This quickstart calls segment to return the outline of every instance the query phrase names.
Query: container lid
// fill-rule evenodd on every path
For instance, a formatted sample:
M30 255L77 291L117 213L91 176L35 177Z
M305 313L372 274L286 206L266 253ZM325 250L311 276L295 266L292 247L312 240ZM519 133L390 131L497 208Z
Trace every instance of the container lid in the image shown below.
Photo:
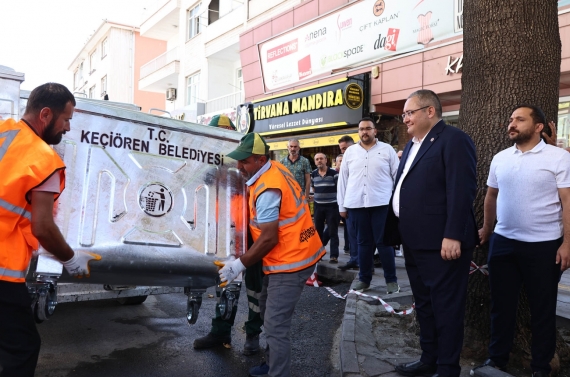
M22 82L25 81L25 77L24 73L17 72L13 69L9 67L0 65L0 78L15 80Z

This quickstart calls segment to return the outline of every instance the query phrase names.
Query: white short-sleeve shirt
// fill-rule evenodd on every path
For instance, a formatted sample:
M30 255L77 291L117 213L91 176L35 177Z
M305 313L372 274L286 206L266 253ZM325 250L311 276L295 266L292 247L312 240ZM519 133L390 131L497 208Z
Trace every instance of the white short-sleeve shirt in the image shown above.
M542 140L533 149L523 153L514 146L502 151L495 155L491 163L487 185L499 190L497 201L497 224L495 228L496 233L507 238L527 242L539 242L559 239L563 235L562 216L562 208L557 188L570 188L570 153L563 149L545 144Z

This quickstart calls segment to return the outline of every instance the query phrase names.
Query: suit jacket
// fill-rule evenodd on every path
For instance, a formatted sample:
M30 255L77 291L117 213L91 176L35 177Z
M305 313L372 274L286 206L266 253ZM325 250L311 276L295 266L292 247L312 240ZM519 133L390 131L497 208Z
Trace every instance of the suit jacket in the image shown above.
M385 234L385 243L389 245L404 243L412 249L440 250L443 238L459 240L462 248L470 248L479 243L473 207L477 187L476 178L476 153L474 144L470 137L462 131L446 124L441 119L427 134L407 174L404 178L400 191L400 204L399 219L394 215L391 199ZM395 187L399 181L412 145L411 140L404 149L395 182ZM400 240L394 237L400 235Z

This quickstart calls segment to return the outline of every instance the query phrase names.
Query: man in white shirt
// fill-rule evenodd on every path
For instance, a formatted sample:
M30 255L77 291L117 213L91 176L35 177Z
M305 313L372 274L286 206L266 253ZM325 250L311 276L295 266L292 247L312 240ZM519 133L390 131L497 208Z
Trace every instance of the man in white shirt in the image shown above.
M529 300L531 316L532 343L531 348L533 377L545 377L550 375L550 362L554 355L556 344L556 313L558 284L561 273L570 266L570 155L564 149L545 144L540 135L546 124L545 116L541 109L533 105L520 105L513 111L507 131L510 139L515 145L496 154L491 163L484 206L484 224L479 233L481 244L490 241L488 259L492 306L491 311L491 340L489 346L489 358L482 366L492 366L503 370L508 361L513 342L517 306L521 285L524 284Z
M359 123L359 142L345 151L339 175L337 198L340 215L344 218L350 218L353 225L350 230L355 230L358 247L359 275L359 281L351 288L360 292L369 289L374 269L373 262L374 249L378 249L383 268L388 294L400 292L397 281L393 248L383 244L385 222L388 211L388 206L399 162L395 151L391 146L376 139L376 128L371 118L364 118Z

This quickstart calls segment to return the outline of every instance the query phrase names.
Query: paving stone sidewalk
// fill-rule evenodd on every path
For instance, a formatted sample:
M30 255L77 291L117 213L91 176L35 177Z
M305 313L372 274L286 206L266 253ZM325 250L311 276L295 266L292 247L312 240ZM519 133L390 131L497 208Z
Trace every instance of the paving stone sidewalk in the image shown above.
M400 376L394 371L395 365L419 359L420 355L419 340L418 336L408 329L413 325L411 316L401 316L388 313L377 298L359 296L353 293L346 296L346 303L339 344L340 371L342 377L373 377L377 376L392 377ZM409 281L405 270L403 257L396 257L396 263L398 282L401 289L400 293L390 295L386 294L386 287L381 266L375 269L370 289L364 293L370 296L377 296L393 307L396 312L410 308L413 302ZM331 280L340 281L352 281L358 278L358 271L352 270L342 271L337 268L346 263L350 257L341 250L338 264L329 264L329 253L318 263L317 272L318 276ZM478 371L478 376L485 377L506 377L510 375L491 368L486 368ZM468 377L473 366L469 363L462 366L461 377ZM342 236L342 227L339 231L340 245L345 245ZM342 295L347 292L337 292Z

